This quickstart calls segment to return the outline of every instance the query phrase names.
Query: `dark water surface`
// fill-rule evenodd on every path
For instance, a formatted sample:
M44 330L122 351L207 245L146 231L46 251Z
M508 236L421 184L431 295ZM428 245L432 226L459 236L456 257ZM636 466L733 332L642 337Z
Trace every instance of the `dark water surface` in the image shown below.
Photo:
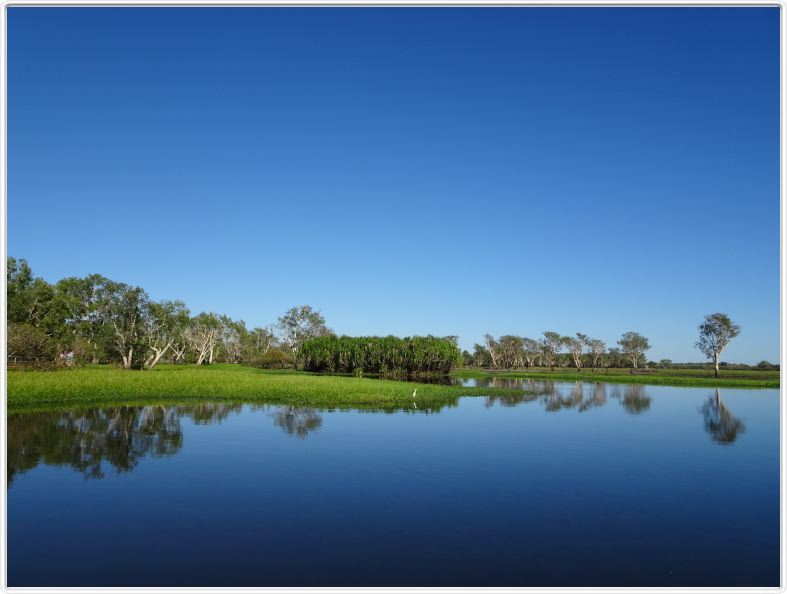
M464 398L438 412L325 411L275 406L218 403L171 407L123 407L8 415L8 578L11 586L459 586L777 586L779 581L779 390L748 390L558 383L541 381L523 384L534 393L524 397Z

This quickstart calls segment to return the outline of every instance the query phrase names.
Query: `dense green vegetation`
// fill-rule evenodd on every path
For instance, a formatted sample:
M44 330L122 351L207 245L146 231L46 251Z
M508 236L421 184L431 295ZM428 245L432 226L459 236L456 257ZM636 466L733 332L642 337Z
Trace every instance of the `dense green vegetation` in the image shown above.
M570 369L560 369L553 371L547 368L533 368L525 370L492 371L473 368L462 368L451 372L453 376L465 378L543 379L549 379L557 381L575 381L602 382L651 385L729 387L760 388L778 388L780 384L779 371L739 370L721 370L719 378L714 377L714 369L655 369L648 373L632 374L630 368L612 368L580 372Z
M461 354L454 339L429 336L400 338L394 336L376 337L323 336L306 340L301 347L298 356L306 370L316 372L359 374L377 374L412 375L433 374L444 375L461 362Z
M196 365L161 365L148 373L131 373L117 367L91 366L59 371L8 371L8 404L10 410L52 406L103 405L195 400L237 400L292 404L297 406L340 407L412 408L414 402L421 409L444 405L463 395L510 394L518 392L504 389L468 388L429 384L419 384L375 379L320 375L297 372L277 372L235 365L194 366ZM417 387L417 398L411 396Z

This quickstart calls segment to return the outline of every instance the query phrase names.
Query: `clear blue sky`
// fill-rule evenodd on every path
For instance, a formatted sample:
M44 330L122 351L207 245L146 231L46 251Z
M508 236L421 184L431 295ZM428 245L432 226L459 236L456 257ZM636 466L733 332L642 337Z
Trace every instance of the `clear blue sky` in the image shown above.
M718 311L729 313L744 329L723 358L732 361L779 360L779 25L777 8L266 9L10 8L8 26L8 254L28 259L36 273L49 280L95 272L146 288L153 299L182 298L194 311L213 310L263 326L292 306L307 303L321 309L333 330L348 334L457 334L468 349L486 333L536 336L545 330L586 333L613 342L625 331L638 330L651 339L650 359L702 360L693 345L703 315Z

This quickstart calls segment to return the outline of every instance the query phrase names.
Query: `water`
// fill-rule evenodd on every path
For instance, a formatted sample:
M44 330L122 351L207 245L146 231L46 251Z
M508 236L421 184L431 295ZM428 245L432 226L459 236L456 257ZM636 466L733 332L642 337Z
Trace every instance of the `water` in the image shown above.
M219 403L172 407L126 407L9 415L8 580L14 586L777 586L779 581L779 391L691 388L528 382L532 394L522 397L466 398L437 412L324 411L276 406Z

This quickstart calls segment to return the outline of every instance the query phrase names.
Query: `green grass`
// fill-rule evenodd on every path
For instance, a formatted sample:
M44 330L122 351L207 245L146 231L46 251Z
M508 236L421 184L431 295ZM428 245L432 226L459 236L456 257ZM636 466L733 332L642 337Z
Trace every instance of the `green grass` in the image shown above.
M203 367L162 365L151 371L129 371L107 366L92 366L68 370L50 371L8 371L8 411L91 405L136 404L204 400L255 401L327 408L366 408L389 409L412 408L412 389L418 388L416 403L422 411L455 404L458 397L467 395L514 394L522 391L506 389L468 388L428 384L417 384L375 379L316 375L291 371L270 371L234 365L216 365Z
M656 370L653 374L631 375L628 369L606 369L595 372L586 368L581 374L572 369L557 369L553 372L547 368L535 368L531 371L490 371L471 368L463 368L452 372L453 376L465 378L485 378L496 377L508 379L549 379L557 381L575 381L579 379L584 381L637 384L679 386L765 388L779 388L779 371L734 370L720 370L721 378L715 378L712 371L701 369L670 369Z

